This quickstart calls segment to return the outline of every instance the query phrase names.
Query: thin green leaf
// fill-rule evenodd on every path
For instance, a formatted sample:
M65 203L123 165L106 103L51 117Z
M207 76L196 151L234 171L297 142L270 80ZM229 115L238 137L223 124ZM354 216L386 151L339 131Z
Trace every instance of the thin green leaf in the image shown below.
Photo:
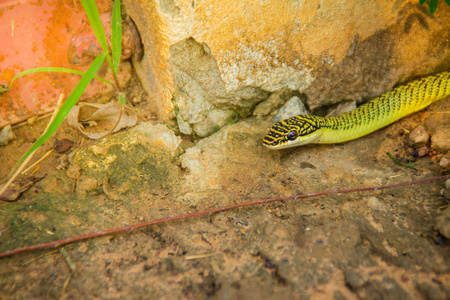
M121 10L120 7L120 0L114 0L114 4L112 17L111 32L112 53L113 67L113 72L117 74L118 69L120 61L121 52L122 30Z
M430 0L429 5L429 10L431 14L434 14L435 10L436 11L438 4L438 0Z
M427 0L419 0L420 5L423 5L426 1Z
M105 52L98 55L89 68L83 76L78 84L66 100L55 117L52 123L48 127L48 128L36 141L28 150L19 160L12 169L11 173L16 169L19 164L23 161L40 146L48 140L61 124L66 116L72 108L77 102L85 90L87 86L94 77L103 63L106 56Z
M401 166L404 167L412 168L416 166L416 164L409 164L405 165L395 158L391 153L387 152L385 153L389 156L388 157L392 159L396 164Z
M9 87L11 87L13 82L18 78L22 76L34 73L43 72L60 72L74 74L80 75L84 75L86 73L76 70L67 68L53 67L39 67L41 68L37 68L29 69L25 71L19 73L13 77L9 85ZM109 84L114 85L109 81L107 80L97 76L93 76L97 79Z
M126 103L125 96L122 94L124 93L120 93L119 97L119 101L120 103L125 105Z
M109 53L106 37L104 30L96 4L94 0L81 0L83 7L92 27L97 39L99 42L102 48L105 53Z
M401 162L396 159L391 153L387 152L386 153L388 156L390 158L397 164L401 166L404 166Z

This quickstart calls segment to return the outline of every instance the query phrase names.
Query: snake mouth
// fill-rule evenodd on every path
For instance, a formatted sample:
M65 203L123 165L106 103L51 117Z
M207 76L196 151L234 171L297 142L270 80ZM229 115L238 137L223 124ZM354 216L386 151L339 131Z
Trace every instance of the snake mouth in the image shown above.
M272 147L275 146L279 144L279 141L269 141L265 139L264 138L262 144L268 147Z
M262 143L265 147L273 149L281 144L282 140L278 139L273 137L268 134L263 139Z

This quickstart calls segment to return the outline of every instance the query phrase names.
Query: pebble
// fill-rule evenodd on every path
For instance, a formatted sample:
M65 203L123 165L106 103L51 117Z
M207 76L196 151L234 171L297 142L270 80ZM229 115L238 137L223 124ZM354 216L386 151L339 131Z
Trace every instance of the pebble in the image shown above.
M302 101L296 96L294 96L284 104L277 114L272 120L274 122L278 122L289 118L295 116L305 114L309 114Z
M385 204L384 204L377 198L373 196L366 200L367 204L368 205L373 208L377 210L383 211L387 211L388 210Z
M409 146L416 147L421 147L425 146L428 142L430 138L430 137L423 126L418 126L409 134L407 142Z
M423 157L427 154L429 149L427 148L429 147L421 147L416 150L415 151L413 155L415 157Z
M444 156L444 158L443 156L439 162L439 165L440 167L445 169L450 168L450 157L446 156Z
M353 289L358 289L364 286L367 282L367 280L363 277L361 273L353 269L346 269L348 270L344 270L345 283Z
M8 144L9 142L10 141L16 138L16 137L12 130L11 125L7 125L1 130L0 135L0 146L3 146Z
M288 89L282 89L281 91L272 93L267 99L256 106L253 112L253 115L258 116L265 116L270 115L274 111L280 107L286 102L294 96L292 91Z
M61 170L65 169L70 166L70 164L69 160L68 155L64 154L60 157L60 161L59 164L56 168L57 170Z

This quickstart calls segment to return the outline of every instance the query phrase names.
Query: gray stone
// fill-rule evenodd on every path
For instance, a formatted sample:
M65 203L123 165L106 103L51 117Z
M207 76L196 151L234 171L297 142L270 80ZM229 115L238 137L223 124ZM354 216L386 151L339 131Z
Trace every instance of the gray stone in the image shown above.
M217 131L224 126L238 121L238 114L242 116L248 116L256 104L267 98L269 93L259 88L245 86L233 91L227 91L223 82L215 60L208 46L197 42L192 38L190 38L172 45L170 63L172 67L176 91L172 101L176 109L176 119L180 133L189 135L194 134L199 137L206 137Z
M348 269L344 271L344 275L346 284L350 286L353 290L357 290L364 286L366 284L367 280L360 273L353 269Z
M298 97L294 96L288 101L287 101L272 120L274 122L278 122L294 116L305 114L309 114L302 101Z
M200 137L206 137L216 132L223 127L230 124L237 122L239 119L239 115L231 110L224 110L215 108L208 112L206 119L200 122L193 124L193 129L196 135Z
M276 92L270 94L268 98L264 101L256 106L253 112L253 115L261 117L262 116L266 116L272 114L275 110L279 108L287 101L295 95L295 91L290 90L286 88Z

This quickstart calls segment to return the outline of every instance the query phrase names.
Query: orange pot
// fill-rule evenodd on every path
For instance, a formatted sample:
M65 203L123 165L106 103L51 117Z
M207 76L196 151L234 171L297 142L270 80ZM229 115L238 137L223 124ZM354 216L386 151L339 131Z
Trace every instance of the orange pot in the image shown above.
M68 50L72 40L81 33L88 36L94 36L80 1L68 0L0 1L0 84L8 84L14 75L25 70L38 67L65 67L85 71L89 64L82 65L70 63L68 57ZM12 124L23 121L32 116L44 114L52 110L60 93L64 93L67 97L79 81L81 76L50 72L27 75L16 80L9 91L0 96L0 128L8 124ZM96 0L100 13L111 10L112 1ZM93 82L96 87L90 86L85 93L84 97L91 97L100 90L103 83Z

